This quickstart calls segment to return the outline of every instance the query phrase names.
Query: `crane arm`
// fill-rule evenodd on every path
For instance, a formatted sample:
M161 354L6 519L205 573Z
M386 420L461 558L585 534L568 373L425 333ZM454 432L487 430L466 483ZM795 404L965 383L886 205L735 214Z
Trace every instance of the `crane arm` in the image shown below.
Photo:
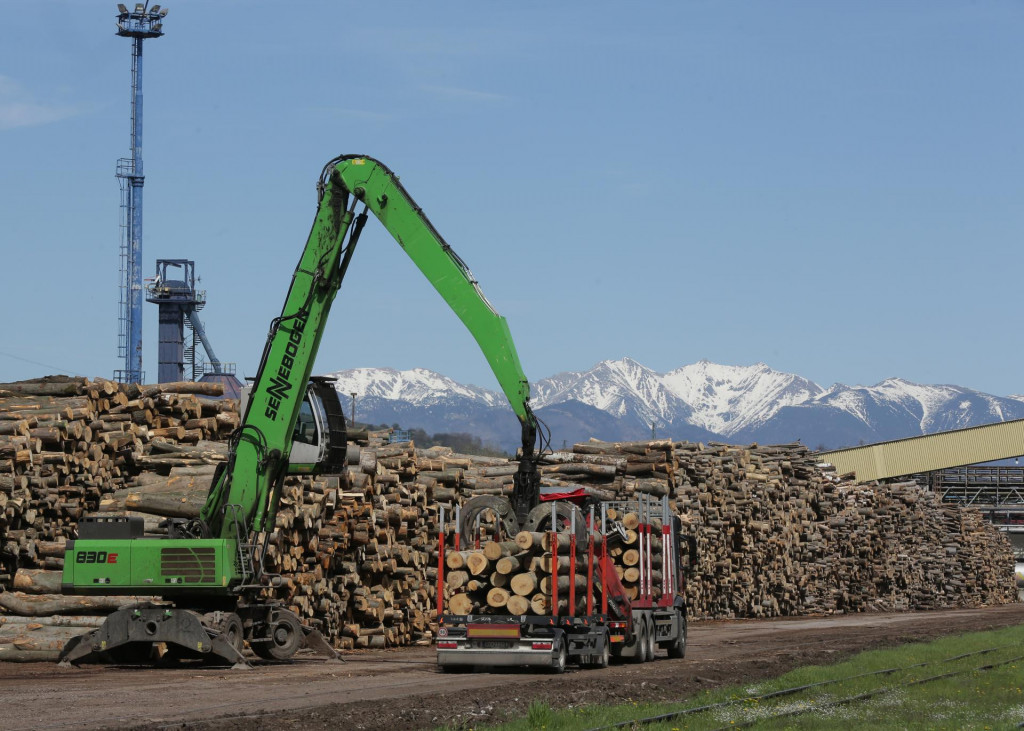
M515 492L516 512L523 515L538 502L539 486L534 445L538 435L538 422L529 405L530 393L506 320L490 305L468 267L442 238L390 169L370 156L343 155L327 163L318 184L319 207L280 316L273 321L241 425L232 442L227 465L215 481L200 516L209 535L231 538L266 530L272 524L291 448L293 431L334 297L339 290L369 210L377 217L469 330L482 350L521 425L523 450ZM354 210L360 202L366 207L357 217Z
M367 156L344 156L333 162L345 187L363 202L395 239L472 334L484 354L512 408L521 422L532 421L529 407L530 387L522 368L505 318L496 312L481 290L477 281L465 263L441 236L401 184L397 176L381 162Z
M340 183L333 182L320 188L318 208L308 239L292 278L281 314L272 321L260 363L239 429L233 435L225 468L216 477L200 516L206 527L204 532L216 537L245 539L250 533L271 528L290 454L293 433L329 313L366 215L353 227L355 200L349 206L349 196Z
M521 524L539 499L539 476L537 472L535 446L538 436L539 423L530 406L530 387L521 365L506 319L494 310L468 267L434 227L392 171L381 162L368 156L345 155L330 162L324 172L331 169L338 174L345 188L366 205L385 227L464 324L479 345L521 425L522 452L513 497L513 508Z

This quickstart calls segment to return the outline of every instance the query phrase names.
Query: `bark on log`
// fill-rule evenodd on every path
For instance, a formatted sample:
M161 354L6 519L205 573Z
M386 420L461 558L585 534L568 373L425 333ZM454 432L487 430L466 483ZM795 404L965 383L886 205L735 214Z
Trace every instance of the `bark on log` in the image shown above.
M32 569L19 569L15 574L13 584L15 590L33 594L61 594L61 586L62 572Z
M98 612L111 612L121 607L136 603L145 599L126 597L105 597L26 594L22 592L0 592L0 606L12 614L24 616L39 616L59 614L94 614Z

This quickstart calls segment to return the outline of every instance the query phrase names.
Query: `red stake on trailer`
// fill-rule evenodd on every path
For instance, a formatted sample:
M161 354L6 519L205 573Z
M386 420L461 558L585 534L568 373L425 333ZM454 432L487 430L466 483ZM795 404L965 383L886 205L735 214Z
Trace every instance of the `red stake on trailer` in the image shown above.
M569 616L575 616L575 582L576 560L576 538L574 534L570 538L570 563L569 576L570 580L569 591Z
M587 584L588 588L587 599L587 612L588 616L593 616L593 573L595 553L594 550L594 508L591 504L590 511L590 519L588 525L588 543Z
M445 535L444 512L444 507L440 507L439 526L438 574L437 605L437 618L439 622L443 613L444 583L445 551Z
M457 553L460 549L461 527L461 505L456 505L455 512L455 526L454 545L454 549Z
M605 519L606 513L606 506L602 503L601 532L602 539L601 544L601 551L600 572L602 584L601 600L602 610L602 614L607 615L608 611L608 578L607 574L608 568L608 555L606 527Z
M643 558L646 568L646 583L647 599L649 606L653 599L652 565L651 524L650 507L647 499L645 496L644 505L645 522L643 528L645 535L645 550Z
M650 499L644 497L644 512L647 516L647 522L644 526L644 530L647 534L647 595L648 607L654 604L654 557L650 541L651 540L650 523Z
M576 553L575 512L574 510L571 515L570 528L570 536L569 577L570 581L569 586L569 617L575 616L575 595Z
M662 550L663 576L662 605L667 607L674 603L675 588L674 584L675 558L671 537L670 519L667 500L667 496L662 499Z
M645 540L643 502L638 500L637 511L639 522L637 528L638 536L639 558L639 580L638 599L641 604L647 599L646 585L647 583L645 575L646 570L645 547Z
M551 520L551 532L552 570L552 613L555 617L559 616L558 597L558 554L557 523L555 503L552 501Z

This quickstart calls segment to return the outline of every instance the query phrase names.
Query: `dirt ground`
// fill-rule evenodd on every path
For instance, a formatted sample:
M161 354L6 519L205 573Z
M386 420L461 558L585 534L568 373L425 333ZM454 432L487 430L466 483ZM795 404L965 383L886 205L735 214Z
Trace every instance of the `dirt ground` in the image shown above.
M0 664L1 729L9 731L49 729L185 729L222 730L299 728L398 731L464 724L469 727L524 715L531 701L542 700L561 708L593 703L678 700L710 687L755 681L802 665L835 662L855 652L946 635L1024 624L1024 603L979 609L766 620L710 621L691 624L687 658L669 661L661 651L653 664L613 666L602 670L570 670L561 676L521 671L449 675L438 672L431 647L347 654L345 664L331 664L309 655L283 666L259 665L250 670L191 668L164 669L99 666L65 669L48 664Z

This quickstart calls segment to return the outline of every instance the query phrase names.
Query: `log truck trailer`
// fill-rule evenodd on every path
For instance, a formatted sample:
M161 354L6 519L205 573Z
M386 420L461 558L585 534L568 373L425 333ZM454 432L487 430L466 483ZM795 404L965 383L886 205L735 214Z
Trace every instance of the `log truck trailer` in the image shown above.
M659 501L646 495L631 501L601 501L592 499L586 488L541 488L541 501L529 515L528 531L543 531L549 553L545 555L551 570L547 613L514 615L485 613L462 615L443 613L447 535L443 511L441 515L437 589L439 624L436 659L442 670L453 671L500 666L532 666L562 673L568 663L605 668L613 657L639 663L654 660L656 647L664 648L670 658L683 658L686 650L687 615L684 597L685 579L696 558L696 538L683 534L680 518L670 512L667 495ZM620 518L631 514L637 518L639 583L635 596L623 589L609 550L628 536ZM477 521L462 522L467 510L452 521L453 549L480 547ZM565 588L560 588L560 575L567 579ZM585 517L578 504L590 511Z
M198 519L169 521L167 536L145 537L142 517L88 516L79 523L77 539L67 543L62 584L64 594L154 596L164 600L126 606L110 615L101 627L70 640L59 658L64 663L113 660L149 662L154 643L165 643L170 655L244 665L243 641L261 658L286 661L303 645L334 653L320 634L282 605L266 599L266 590L281 580L265 571L264 560L286 474L343 472L346 464L346 425L337 392L328 380L310 376L333 300L342 283L369 211L375 215L464 323L481 348L522 426L521 457L515 479L515 506L490 499L466 505L468 515L494 509L513 531L539 500L536 442L541 429L529 405L530 391L505 319L488 303L471 271L439 234L390 169L373 157L345 154L327 163L318 182L318 210L280 315L273 320L240 426L231 436L227 459L216 473Z

